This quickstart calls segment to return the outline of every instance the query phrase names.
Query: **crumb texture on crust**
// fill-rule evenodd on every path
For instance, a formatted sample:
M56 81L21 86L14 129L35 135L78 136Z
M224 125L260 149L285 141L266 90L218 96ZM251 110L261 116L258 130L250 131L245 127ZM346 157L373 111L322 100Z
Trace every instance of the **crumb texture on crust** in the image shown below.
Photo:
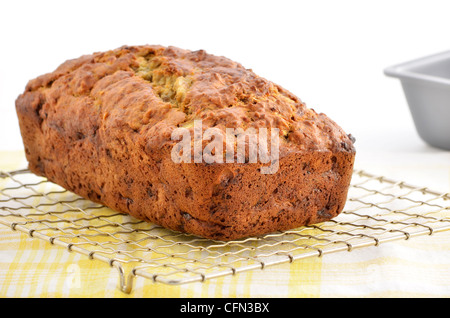
M217 239L230 239L293 227L330 218L339 213L343 206L350 178L355 151L352 139L334 122L325 115L316 112L291 93L225 57L208 54L204 50L195 51L152 45L124 46L114 50L87 55L65 62L54 71L29 81L24 92L15 101L21 132L30 169L78 194L122 212L177 230ZM171 161L170 152L174 142L171 138L172 131L179 127L193 129L193 121L202 119L203 130L214 126L225 134L225 128L278 128L280 136L280 169L276 174L264 176L258 172L259 164L176 164Z
M202 50L190 51L173 47L149 46L123 47L106 52L96 53L65 62L55 71L32 80L27 85L25 94L38 93L40 98L39 115L44 121L50 114L47 110L57 111L73 103L88 103L97 113L98 119L107 121L119 121L134 131L144 134L156 125L164 126L164 130L171 130L177 127L190 127L194 119L202 119L204 129L211 127L224 128L278 128L283 141L283 147L290 147L299 150L339 150L344 147L351 151L354 145L343 130L325 115L308 108L299 98L277 85L255 74L241 65L224 57L211 55Z

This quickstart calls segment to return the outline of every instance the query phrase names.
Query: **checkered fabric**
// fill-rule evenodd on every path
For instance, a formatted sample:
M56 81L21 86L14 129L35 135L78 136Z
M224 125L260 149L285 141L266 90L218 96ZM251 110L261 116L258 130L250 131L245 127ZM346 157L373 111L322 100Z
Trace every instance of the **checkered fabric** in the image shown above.
M269 297L450 297L450 231L417 237L406 240L399 240L375 246L302 259L266 268L253 270L199 282L176 285L163 284L141 277L136 277L131 291L128 295L119 289L119 278L117 269L105 263L37 238L0 224L0 297L168 297L183 298L206 297L246 297L250 298ZM26 167L23 152L0 152L0 170L9 171ZM446 173L449 167L444 167Z

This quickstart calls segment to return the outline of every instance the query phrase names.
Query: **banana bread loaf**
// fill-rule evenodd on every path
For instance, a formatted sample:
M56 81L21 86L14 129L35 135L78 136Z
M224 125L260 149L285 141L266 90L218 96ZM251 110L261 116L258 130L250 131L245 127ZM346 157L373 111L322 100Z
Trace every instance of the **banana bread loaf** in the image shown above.
M29 81L24 92L16 99L16 109L29 169L79 195L119 211L173 230L219 240L230 240L294 228L327 220L339 214L345 205L355 155L354 140L324 114L316 113L290 92L226 58L209 54L202 50L192 51L171 47L145 45L141 46L124 46L114 50L87 55L65 62L54 71ZM266 128L276 131L277 145L276 169L261 173L269 163L251 160L250 144L246 138L244 156L238 159L237 143L227 144L223 156L226 160L189 160L174 156L174 148L182 139L173 137L178 128L193 134L192 154L205 152L211 138L195 139L196 132L204 133L214 127L216 146L227 138L227 129L232 128L236 137L244 130ZM219 146L209 152L220 159Z

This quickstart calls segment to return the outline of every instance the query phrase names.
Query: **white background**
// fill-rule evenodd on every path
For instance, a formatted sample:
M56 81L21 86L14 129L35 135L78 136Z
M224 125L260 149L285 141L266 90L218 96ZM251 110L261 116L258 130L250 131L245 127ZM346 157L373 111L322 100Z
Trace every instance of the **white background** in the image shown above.
M450 153L429 147L420 140L415 130L399 81L385 76L382 70L391 65L450 49L450 1L349 1L252 1L248 0L208 1L81 1L2 1L0 5L0 149L22 149L14 105L15 99L23 90L28 80L54 69L67 59L94 52L116 48L123 45L148 44L172 45L194 50L203 49L212 54L227 56L291 91L317 111L325 113L357 138L357 167L417 182L425 183L448 192L450 175L437 168L450 162ZM410 167L420 165L415 174L402 170L405 166Z
M28 80L54 69L65 60L89 53L116 48L123 45L152 44L171 45L193 50L203 49L212 54L227 56L291 91L317 111L325 113L357 138L357 168L450 193L450 152L429 147L417 136L399 81L385 76L382 71L388 66L450 49L450 1L427 0L417 1L391 0L365 1L337 0L295 1L230 0L224 1L136 1L132 0L112 1L16 1L0 1L0 150L21 150L22 146L14 105L15 99L23 90ZM428 237L411 242L387 244L384 248L363 249L324 259L322 278L324 295L352 296L376 285L379 290L428 292L432 295L449 295L448 274L448 231L433 239ZM346 264L366 260L378 268L375 280L364 266L346 268ZM265 277L269 272L255 272L253 277ZM269 279L266 289L276 293ZM280 282L287 277L281 275L275 281ZM359 277L362 285L352 285ZM417 246L419 252L410 251Z

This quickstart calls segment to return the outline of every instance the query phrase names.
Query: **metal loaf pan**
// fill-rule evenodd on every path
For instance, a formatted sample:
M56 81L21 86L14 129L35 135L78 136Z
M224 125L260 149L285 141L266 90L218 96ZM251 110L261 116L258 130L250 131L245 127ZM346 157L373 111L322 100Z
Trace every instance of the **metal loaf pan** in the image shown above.
M416 129L420 137L427 143L432 146L443 149L450 150L450 51L448 51L389 67L384 70L384 74L388 76L400 79L406 99L410 109Z

